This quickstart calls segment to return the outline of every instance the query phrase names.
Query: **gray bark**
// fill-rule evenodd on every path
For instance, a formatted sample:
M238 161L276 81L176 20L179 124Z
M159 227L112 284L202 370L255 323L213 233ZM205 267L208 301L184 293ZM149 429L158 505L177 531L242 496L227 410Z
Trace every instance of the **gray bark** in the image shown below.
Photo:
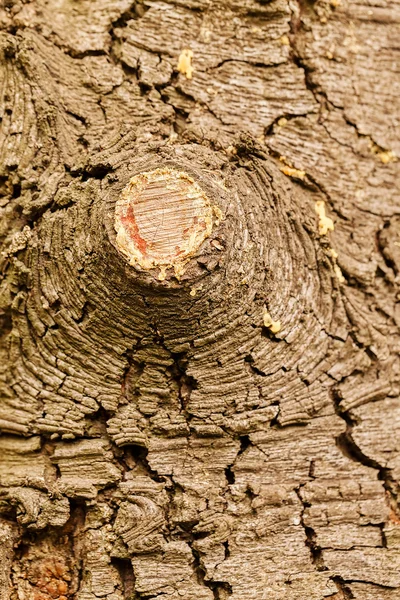
M179 0L6 1L0 11L0 236L2 245L0 295L0 600L180 600L397 600L400 596L400 511L399 507L400 359L399 43L400 6L394 2L331 1Z

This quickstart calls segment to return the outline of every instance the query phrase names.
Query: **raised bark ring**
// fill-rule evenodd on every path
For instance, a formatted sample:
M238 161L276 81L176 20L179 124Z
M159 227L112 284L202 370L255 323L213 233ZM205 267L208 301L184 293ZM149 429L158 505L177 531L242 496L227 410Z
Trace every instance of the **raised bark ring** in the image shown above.
M204 191L188 173L168 167L164 167L138 174L131 178L116 203L115 212L116 247L128 260L129 264L134 265L146 270L159 268L159 280L165 280L167 269L173 268L178 280L183 273L185 265L196 253L202 244L211 234L214 225L218 225L222 217L221 210L212 204Z

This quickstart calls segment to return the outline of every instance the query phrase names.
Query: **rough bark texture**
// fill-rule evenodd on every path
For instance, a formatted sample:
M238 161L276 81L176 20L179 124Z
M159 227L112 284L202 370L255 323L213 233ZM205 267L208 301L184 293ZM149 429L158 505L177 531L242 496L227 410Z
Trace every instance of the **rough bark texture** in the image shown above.
M399 434L400 430L400 233L399 166L400 142L399 3L382 0L271 0L187 0L81 0L7 0L1 9L0 144L1 225L0 350L0 600L137 600L143 598L199 600L399 600L400 594ZM115 225L115 208L133 176L164 169L182 173L200 187L205 200L196 211L188 200L159 243L163 253L172 252L171 264L130 262ZM173 234L183 240L190 226L205 228L199 245L190 244L177 272ZM145 246L156 231L145 205L140 218L150 223ZM162 213L174 214L175 199ZM133 216L127 229L136 237Z

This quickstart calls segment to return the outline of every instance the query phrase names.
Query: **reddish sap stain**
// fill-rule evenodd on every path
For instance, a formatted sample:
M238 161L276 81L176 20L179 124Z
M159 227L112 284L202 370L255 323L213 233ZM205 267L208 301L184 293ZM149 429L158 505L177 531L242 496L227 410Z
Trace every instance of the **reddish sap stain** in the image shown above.
M147 247L147 243L140 235L138 226L136 222L135 216L131 205L128 205L127 212L126 216L121 215L120 217L121 221L126 228L132 240L143 255L146 253Z

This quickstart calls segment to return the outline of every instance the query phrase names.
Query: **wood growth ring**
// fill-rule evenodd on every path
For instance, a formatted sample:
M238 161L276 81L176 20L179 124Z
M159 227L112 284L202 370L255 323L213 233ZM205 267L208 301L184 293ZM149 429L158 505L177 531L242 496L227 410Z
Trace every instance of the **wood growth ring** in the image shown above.
M218 207L213 206L203 190L188 173L167 167L134 175L123 190L116 204L115 215L116 244L118 249L128 260L129 264L138 266L143 269L160 268L159 280L165 279L167 268L173 268L178 279L183 272L184 266L196 252L207 237L211 234L215 216L217 225L222 215Z

